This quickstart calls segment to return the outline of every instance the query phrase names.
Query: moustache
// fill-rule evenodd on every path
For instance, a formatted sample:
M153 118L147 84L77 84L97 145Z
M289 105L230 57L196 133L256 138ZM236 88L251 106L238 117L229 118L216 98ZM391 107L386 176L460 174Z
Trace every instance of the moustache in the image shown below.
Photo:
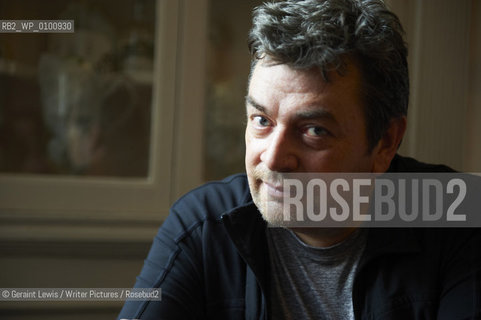
M274 186L281 186L283 183L284 175L280 172L272 171L264 167L257 167L252 171L252 176L257 180L261 180L270 184Z

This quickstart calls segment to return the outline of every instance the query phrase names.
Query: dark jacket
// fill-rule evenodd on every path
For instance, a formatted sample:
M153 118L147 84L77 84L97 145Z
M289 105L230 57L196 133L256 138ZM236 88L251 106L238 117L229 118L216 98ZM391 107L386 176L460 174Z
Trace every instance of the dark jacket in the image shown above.
M209 183L188 193L174 204L168 217L158 232L135 287L140 288L158 287L162 289L162 301L126 302L118 319L268 319L267 311L269 280L269 262L265 232L266 224L252 202L245 174L228 177L225 181ZM355 319L481 319L481 229L384 229L374 228L369 230L367 243L355 277L353 289L353 303ZM422 164L412 159L396 156L390 168L391 172L427 172L448 171L447 167Z

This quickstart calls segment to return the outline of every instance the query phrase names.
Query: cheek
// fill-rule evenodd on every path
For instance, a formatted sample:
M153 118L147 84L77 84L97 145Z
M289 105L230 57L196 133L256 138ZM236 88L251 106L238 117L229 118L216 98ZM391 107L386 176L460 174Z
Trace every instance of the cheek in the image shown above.
M252 164L251 165L255 164L260 161L260 155L262 152L263 148L263 144L261 140L253 138L248 132L246 132L245 137L246 150L245 157L246 165Z
M348 172L354 170L353 165L351 161L354 157L351 152L347 152L341 148L332 148L330 149L316 152L303 157L301 159L303 167L306 172Z
M254 160L255 156L253 150L252 140L249 136L247 132L246 131L245 140L245 144L246 148L245 153L245 165L246 171L248 174L253 170L255 166L255 162Z
M303 166L306 172L331 172L336 171L336 168L339 164L339 159L337 159L331 154L324 152L321 154L319 154L302 159Z

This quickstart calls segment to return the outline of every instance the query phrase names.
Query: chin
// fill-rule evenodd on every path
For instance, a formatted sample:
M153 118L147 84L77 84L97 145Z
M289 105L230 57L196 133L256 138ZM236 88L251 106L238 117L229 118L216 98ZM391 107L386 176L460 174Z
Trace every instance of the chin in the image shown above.
M283 206L281 202L275 201L259 201L253 200L256 205L263 218L268 224L269 227L287 227L288 223L285 218L283 212Z

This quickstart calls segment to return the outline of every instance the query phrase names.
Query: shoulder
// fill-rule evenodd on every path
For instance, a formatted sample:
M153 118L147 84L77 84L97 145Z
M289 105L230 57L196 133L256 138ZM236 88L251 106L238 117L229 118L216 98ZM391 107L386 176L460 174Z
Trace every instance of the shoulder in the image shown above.
M432 249L434 247L440 247L446 249L451 249L452 253L455 254L464 247L468 247L472 250L471 246L475 244L477 247L481 241L481 228L472 228L468 227L464 228L451 228L418 228L412 232L423 246L423 249L428 250ZM475 250L480 254L481 254L481 250Z
M220 214L250 201L250 194L246 174L236 174L219 181L212 181L194 189L177 200L172 207L173 210L180 210L193 207L201 207Z
M409 157L399 156L401 155L396 154L392 161L390 166L387 172L415 172L419 173L424 172L454 172L455 170L445 165L441 164L431 164L425 163Z
M218 181L209 182L192 190L177 200L172 206L168 217L164 223L164 228L168 228L179 231L192 229L207 222L218 223L223 214L250 202L251 198L246 175L244 174L237 174Z

